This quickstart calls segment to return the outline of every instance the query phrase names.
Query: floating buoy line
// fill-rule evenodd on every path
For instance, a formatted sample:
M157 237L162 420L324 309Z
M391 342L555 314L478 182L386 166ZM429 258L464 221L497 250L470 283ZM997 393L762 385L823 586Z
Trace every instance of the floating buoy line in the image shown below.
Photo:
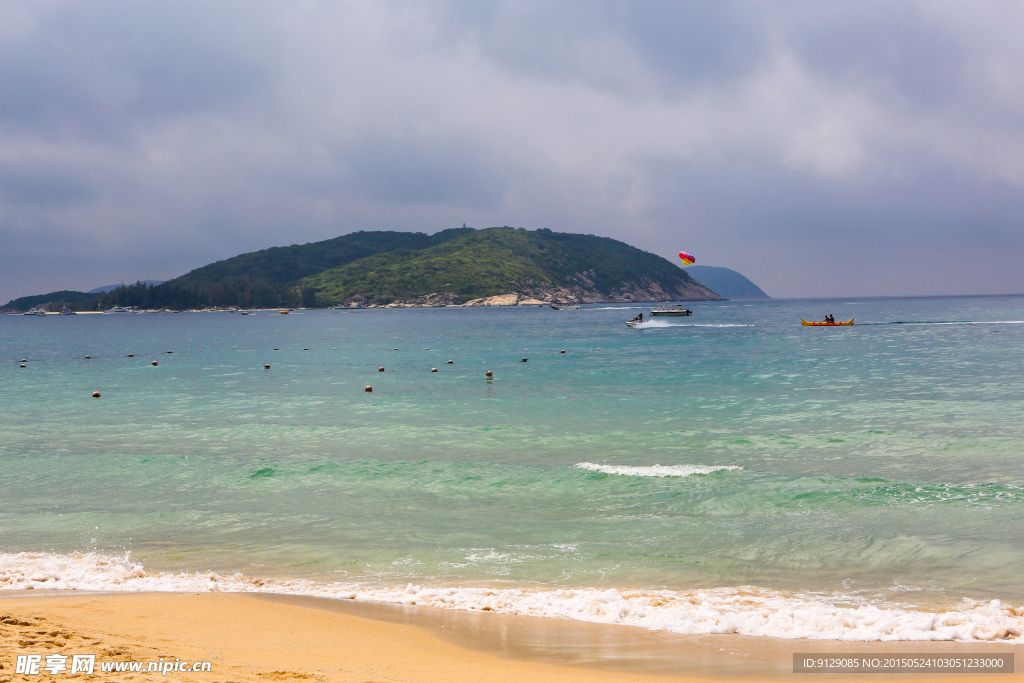
M486 379L494 379L494 371L486 369L485 374ZM135 358L145 354L128 353L124 357L128 358ZM21 359L19 368L27 368L27 359ZM373 389L372 385L366 385L363 392L372 393ZM102 394L98 391L93 391L91 395L94 398L100 398ZM438 367L430 367L430 373L439 373ZM524 363L528 362L529 358L525 356L520 358L520 363ZM151 366L155 367L159 366L158 360L151 360ZM266 371L271 367L269 363L264 363L262 368ZM566 349L560 349L557 355L563 355L567 354ZM445 362L446 365L454 365L454 359L450 359ZM86 361L94 359L90 354L83 357ZM378 366L377 371L382 372L386 371L384 366ZM162 352L165 354L175 354L174 350L169 350ZM310 351L309 347L303 347L302 351ZM280 350L280 347L273 347L274 352ZM393 351L399 351L399 347L394 347ZM424 347L424 350L429 350L429 347ZM333 347L332 350L337 350L337 347ZM485 364L488 361L480 361ZM392 368L392 372L397 371ZM601 350L599 346L597 350Z

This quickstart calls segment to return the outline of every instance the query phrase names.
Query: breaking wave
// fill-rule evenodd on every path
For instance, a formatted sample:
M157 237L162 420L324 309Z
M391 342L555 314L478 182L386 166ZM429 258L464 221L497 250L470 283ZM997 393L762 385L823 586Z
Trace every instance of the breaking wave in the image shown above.
M484 611L640 627L683 634L719 634L856 641L916 641L920 640L1024 642L1024 605L1015 607L997 600L985 603L966 600L951 608L929 611L901 605L874 604L855 597L788 594L747 586L681 591L608 588L515 588L400 586L380 586L222 575L214 573L177 573L148 571L127 554L119 557L92 553L66 555L26 552L0 555L0 590L41 589L140 592L152 591L269 593L301 595L480 612Z
M633 466L605 465L587 462L574 464L575 468L615 475L646 477L684 477L694 475L704 475L719 471L744 469L740 466L728 465L713 465L709 466L697 465L679 465L665 466L658 464L650 466Z

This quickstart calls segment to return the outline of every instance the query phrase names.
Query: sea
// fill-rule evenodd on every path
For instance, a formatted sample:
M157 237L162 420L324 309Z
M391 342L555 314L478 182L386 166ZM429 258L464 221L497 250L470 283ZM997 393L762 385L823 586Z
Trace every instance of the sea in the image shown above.
M691 301L692 317L658 318L633 330L623 323L651 306L595 304L568 311L535 306L465 308L163 313L0 317L0 589L267 592L622 624L687 634L732 633L783 638L1024 642L1024 296ZM856 323L847 327L803 327L827 314Z

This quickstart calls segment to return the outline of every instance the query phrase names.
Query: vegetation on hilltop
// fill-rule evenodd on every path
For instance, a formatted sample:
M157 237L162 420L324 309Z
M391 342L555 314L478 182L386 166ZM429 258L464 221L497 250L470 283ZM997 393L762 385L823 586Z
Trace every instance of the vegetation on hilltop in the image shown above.
M470 228L456 228L429 235L421 232L361 231L323 241L285 247L275 247L243 254L198 268L165 284L212 283L255 281L295 284L302 279L376 254L401 250L415 250L427 248L474 230Z
M591 291L598 297L612 297L634 286L658 285L666 292L673 291L679 281L692 282L684 271L662 258L613 239L588 235L557 233L547 230L532 231L503 227L470 232L427 249L383 253L323 272L306 280L322 304L333 305L356 299L374 304L387 304L439 293L451 294L451 304L507 293L542 295L553 289Z

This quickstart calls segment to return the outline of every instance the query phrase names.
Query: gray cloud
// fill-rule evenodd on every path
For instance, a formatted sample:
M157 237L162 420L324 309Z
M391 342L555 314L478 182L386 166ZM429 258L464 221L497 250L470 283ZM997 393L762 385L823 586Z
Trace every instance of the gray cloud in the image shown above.
M457 225L514 225L609 235L670 257L683 247L706 263L737 268L775 296L1024 291L1016 262L1024 251L1024 49L1016 34L1024 15L1019 3L753 2L392 2L381 3L157 2L8 2L0 15L0 299L62 288L86 289L123 280L169 278L213 260L268 246L317 240L360 229L436 230Z

